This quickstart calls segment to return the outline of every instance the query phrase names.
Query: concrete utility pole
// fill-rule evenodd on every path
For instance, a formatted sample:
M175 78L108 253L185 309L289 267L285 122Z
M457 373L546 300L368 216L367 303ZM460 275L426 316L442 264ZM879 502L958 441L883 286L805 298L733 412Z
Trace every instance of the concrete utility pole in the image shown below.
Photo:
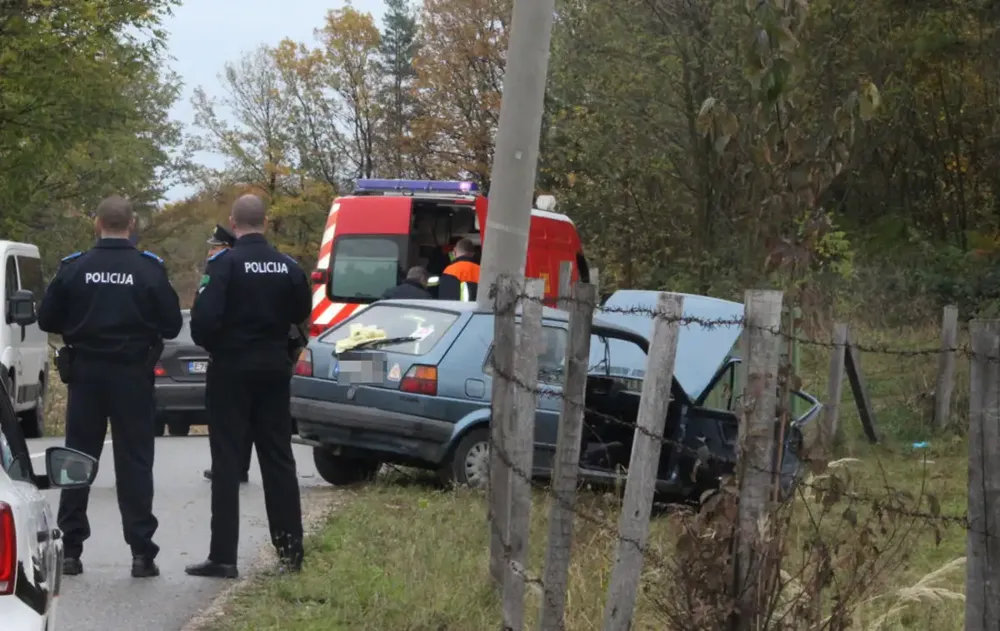
M500 114L492 173L477 301L482 308L492 308L490 289L500 275L524 277L530 218L537 167L551 35L554 17L554 0L514 0Z

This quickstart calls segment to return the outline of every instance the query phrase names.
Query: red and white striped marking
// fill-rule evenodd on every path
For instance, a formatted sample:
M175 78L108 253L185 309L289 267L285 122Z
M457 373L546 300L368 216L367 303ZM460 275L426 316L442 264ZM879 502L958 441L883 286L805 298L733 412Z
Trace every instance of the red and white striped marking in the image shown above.
M326 295L326 285L317 283L313 288L313 308L310 319L314 332L316 328L328 328L346 318L357 310L360 305L343 303L334 303ZM317 267L321 270L328 270L330 266L330 260L336 228L337 216L340 204L337 202L333 202L321 243Z

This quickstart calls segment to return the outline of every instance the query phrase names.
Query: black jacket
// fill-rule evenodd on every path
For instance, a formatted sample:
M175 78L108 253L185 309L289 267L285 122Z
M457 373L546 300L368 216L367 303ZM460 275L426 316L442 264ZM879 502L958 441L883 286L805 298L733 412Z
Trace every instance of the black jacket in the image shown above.
M178 297L170 284L162 259L150 252L140 252L126 239L99 239L92 249L65 257L47 289L39 307L38 324L43 331L62 335L64 342L78 353L112 358L121 361L147 361L150 349L157 348L163 339L174 339L183 326Z
M198 294L191 311L191 329L193 341L211 354L213 361L249 369L286 369L290 360L289 335L291 326L304 322L309 316L312 305L312 294L306 274L294 260L273 248L262 234L251 234L239 238L232 248L223 250L210 258Z
M385 291L382 298L387 299L433 299L432 295L422 286L418 282L411 280L404 280L401 284Z

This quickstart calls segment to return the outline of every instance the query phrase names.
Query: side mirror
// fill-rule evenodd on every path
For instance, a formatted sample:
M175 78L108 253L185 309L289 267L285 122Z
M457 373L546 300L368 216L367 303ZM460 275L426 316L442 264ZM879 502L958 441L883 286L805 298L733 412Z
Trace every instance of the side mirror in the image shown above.
M37 316L33 293L28 290L18 290L7 300L6 311L6 320L8 324L16 324L22 326L27 326L33 324L37 321Z
M58 488L67 489L88 487L92 484L96 476L98 468L98 462L95 458L73 449L59 446L49 448L45 451L47 475L50 488Z

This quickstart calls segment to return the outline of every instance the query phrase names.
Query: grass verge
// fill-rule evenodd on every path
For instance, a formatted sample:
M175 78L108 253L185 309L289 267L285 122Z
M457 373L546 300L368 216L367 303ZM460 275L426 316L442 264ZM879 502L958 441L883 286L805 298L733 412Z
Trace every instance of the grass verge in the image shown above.
M307 563L301 576L261 576L226 606L226 615L207 628L216 631L237 631L291 629L306 631L334 630L473 631L495 627L500 621L499 597L487 578L488 537L482 493L464 489L442 490L434 488L432 480L391 475L368 487L356 490L320 532L309 540ZM877 588L878 598L858 609L857 628L865 628L894 607L900 609L886 629L961 629L961 607L945 597L933 598L912 589L922 578L964 554L965 534L959 527L945 528L939 545L931 528L922 528L909 539L909 556L889 581ZM580 631L601 628L603 602L613 562L618 503L616 498L584 494L580 511L595 519L577 519L567 607L567 629ZM653 520L642 591L633 630L669 629L660 595L675 572L670 559L677 530L674 516L664 515ZM913 481L912 491L922 482L912 476L915 467L927 467L926 489L943 498L942 513L963 512L964 489L951 473L964 462L960 455L936 455L924 466L922 456L882 458L893 467L885 472L863 465L858 474L874 483L884 476ZM546 498L539 492L534 501L530 555L532 575L542 573L548 509ZM958 570L934 585L948 593L960 591L964 573ZM540 601L538 593L528 592L528 627L534 626Z
M436 489L428 477L395 473L354 492L341 510L309 542L306 568L300 576L258 578L226 606L226 615L209 628L219 631L282 629L323 630L475 631L496 626L500 620L499 597L487 578L488 535L482 494L473 491ZM843 455L859 459L851 463L853 488L871 496L901 494L919 497L933 494L939 517L913 517L896 547L900 552L880 574L867 576L863 595L855 598L851 629L963 629L962 602L966 532L959 522L966 512L967 462L964 427L967 422L968 360L959 360L951 433L937 434L929 427L937 356L930 354L906 357L890 354L866 354L861 361L885 444L865 445L849 391L840 404L846 440ZM580 499L580 512L589 516L576 521L567 610L567 630L600 629L607 584L613 562L619 504L616 497L586 493ZM678 573L673 558L681 518L668 514L654 518L634 629L671 629L664 597ZM938 333L930 329L854 333L862 344L934 349ZM829 350L818 344L802 348L802 376L805 389L825 398ZM536 577L542 573L548 511L548 498L538 492L533 509L530 570ZM789 558L802 557L815 543L792 527ZM535 626L540 596L529 590L527 609L528 626ZM824 531L839 530L847 544L854 535L843 520L833 522ZM799 511L792 523L804 523L806 513ZM910 444L929 439L928 448ZM927 512L926 500L917 507Z

